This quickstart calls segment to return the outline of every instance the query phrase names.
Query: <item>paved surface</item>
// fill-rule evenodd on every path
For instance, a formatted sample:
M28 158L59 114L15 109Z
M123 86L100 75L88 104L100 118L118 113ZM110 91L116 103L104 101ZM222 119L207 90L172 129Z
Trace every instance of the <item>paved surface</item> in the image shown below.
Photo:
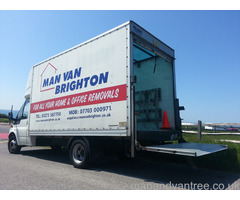
M53 152L49 147L28 147L22 148L21 154L9 154L7 150L7 139L0 139L0 190L6 190L10 189L14 190L39 189L43 190L48 189L64 190L73 189L121 189L197 189L240 189L240 174L215 171L203 169L197 169L188 165L178 165L165 162L149 160L147 157L142 156L133 160L122 160L114 158L108 158L97 163L87 170L75 169L70 163L67 152Z
M5 189L10 189L14 190L19 189L57 189L106 189L203 189L203 186L209 186L205 189L240 189L240 176L239 174L201 169L195 169L189 166L177 165L167 163L155 162L142 158L138 158L133 161L124 161L117 159L110 159L94 164L91 168L86 170L76 169L70 164L67 152L57 153L46 147L39 148L35 147L23 148L20 154L9 154L7 150L7 143L0 143L0 190Z
M9 128L9 124L7 123L0 123L0 131L4 131L8 132Z
M1 144L1 140L4 139L8 139L9 131L10 128L8 124L4 124L0 123L0 142Z
M10 134L6 133L0 133L0 139L8 139L8 135Z

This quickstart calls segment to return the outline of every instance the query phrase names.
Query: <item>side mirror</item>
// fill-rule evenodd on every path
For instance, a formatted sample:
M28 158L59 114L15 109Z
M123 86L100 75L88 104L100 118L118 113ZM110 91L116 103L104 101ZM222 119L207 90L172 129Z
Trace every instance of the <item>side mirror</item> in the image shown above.
M9 122L12 121L16 120L13 118L13 111L12 113L13 109L13 106L11 106L11 112L8 113Z
M13 115L12 111L8 113L8 117L10 121L13 120Z

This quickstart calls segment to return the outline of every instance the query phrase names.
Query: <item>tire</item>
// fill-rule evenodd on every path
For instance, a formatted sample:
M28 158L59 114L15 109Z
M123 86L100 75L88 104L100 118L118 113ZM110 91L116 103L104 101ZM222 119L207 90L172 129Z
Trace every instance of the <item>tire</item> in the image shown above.
M16 154L20 152L21 148L22 147L18 145L17 142L15 135L13 135L13 134L9 136L8 147L8 151L12 154Z
M89 147L87 143L82 140L76 140L72 143L69 154L70 158L70 159L72 163L75 168L82 168L80 169L87 168L89 165L89 155L90 157Z

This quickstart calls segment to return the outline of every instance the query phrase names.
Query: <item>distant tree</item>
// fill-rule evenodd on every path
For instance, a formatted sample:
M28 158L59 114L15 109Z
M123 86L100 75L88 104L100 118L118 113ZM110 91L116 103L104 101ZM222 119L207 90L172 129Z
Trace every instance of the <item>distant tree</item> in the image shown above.
M0 118L7 118L9 117L5 114L0 114Z

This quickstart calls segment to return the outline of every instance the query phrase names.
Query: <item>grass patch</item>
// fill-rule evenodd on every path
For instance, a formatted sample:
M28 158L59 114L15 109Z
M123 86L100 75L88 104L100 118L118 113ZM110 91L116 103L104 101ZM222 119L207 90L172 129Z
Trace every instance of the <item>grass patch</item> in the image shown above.
M196 166L201 167L219 170L221 170L233 172L240 172L240 144L227 142L220 140L233 140L240 141L240 136L238 135L202 135L202 138L199 142L197 134L189 134L183 133L183 138L188 142L199 143L220 144L227 145L229 149L219 152L215 153L201 157L192 159L193 162Z
M9 119L5 118L0 118L0 123L9 123Z
M227 135L211 135L213 134L209 135L203 135L202 133L202 138L199 142L198 137L198 135L193 133L183 133L183 137L186 141L190 142L199 143L211 143L218 144L223 143L219 140L235 140L240 141L240 135L235 135L230 133ZM216 143L219 142L221 143ZM231 142L230 144L232 144Z

